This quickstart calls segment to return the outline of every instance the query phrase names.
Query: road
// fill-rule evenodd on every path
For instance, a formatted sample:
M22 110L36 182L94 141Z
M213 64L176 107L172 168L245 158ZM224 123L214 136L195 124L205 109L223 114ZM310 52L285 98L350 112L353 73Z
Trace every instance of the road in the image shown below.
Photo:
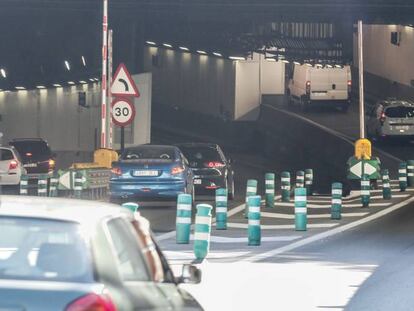
M411 294L414 288L414 282L411 278L413 268L414 244L414 217L413 190L400 195L397 181L393 181L394 195L392 202L384 204L379 191L373 194L376 198L368 210L354 205L359 202L359 197L345 199L344 218L340 221L331 221L323 215L329 211L329 200L325 197L311 197L308 210L310 227L307 232L295 232L292 227L292 205L284 206L277 202L274 209L262 209L263 240L260 247L247 247L245 220L242 214L244 185L247 178L252 176L261 180L264 172L270 170L279 171L277 167L256 155L235 155L238 173L237 179L238 195L231 207L235 212L230 218L231 228L224 233L213 229L210 254L200 266L203 271L203 282L199 285L184 285L208 310L412 310L414 298ZM358 136L355 119L357 112L352 107L348 114L322 109L309 112L305 114L294 109L289 111L309 119L353 139ZM158 234L161 244L172 264L177 266L193 260L192 245L178 247L174 242L174 232ZM412 145L381 145L381 150L397 158L410 159Z

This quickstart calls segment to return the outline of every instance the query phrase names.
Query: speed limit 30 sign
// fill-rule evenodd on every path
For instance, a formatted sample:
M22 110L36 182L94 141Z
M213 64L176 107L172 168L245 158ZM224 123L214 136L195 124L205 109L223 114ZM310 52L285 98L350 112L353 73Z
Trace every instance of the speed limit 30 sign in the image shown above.
M130 100L129 98L115 98L111 105L112 107L112 118L114 123L119 126L123 127L128 125L131 124L135 117L135 112L136 114L135 108L133 104Z

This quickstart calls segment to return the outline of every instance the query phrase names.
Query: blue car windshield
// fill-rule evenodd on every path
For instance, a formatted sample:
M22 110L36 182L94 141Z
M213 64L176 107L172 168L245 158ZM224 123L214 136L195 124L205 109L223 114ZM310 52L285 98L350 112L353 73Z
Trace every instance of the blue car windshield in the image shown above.
M143 159L148 160L176 160L175 149L170 147L158 146L137 146L139 147L129 148L125 150L121 157L122 160L139 160Z
M90 252L85 241L81 234L78 224L69 222L47 220L30 218L12 217L0 217L0 226L1 230L0 239L0 279L48 281L78 282L87 283L93 282L93 270Z

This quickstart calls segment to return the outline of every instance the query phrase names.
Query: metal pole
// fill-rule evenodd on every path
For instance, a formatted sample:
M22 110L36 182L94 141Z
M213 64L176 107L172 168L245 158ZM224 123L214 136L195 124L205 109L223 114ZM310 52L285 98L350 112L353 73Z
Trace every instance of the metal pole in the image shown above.
M358 52L359 62L359 97L360 101L359 103L360 125L360 138L363 139L365 138L365 123L364 100L364 74L363 51L363 27L362 20L358 20L358 48L359 54Z
M111 87L113 71L113 30L111 29L108 34L108 103L107 116L109 125L108 134L108 148L113 149L113 132L112 111L112 107L110 106L112 101Z
M123 125L121 128L121 136L120 134L121 138L120 136L121 140L120 145L121 153L125 152L124 151L125 145L125 128Z
M107 38L108 18L108 0L103 0L103 29L102 60L102 76L101 80L102 96L101 119L102 117L101 124L101 148L107 148L107 139L106 135L107 123L107 111L106 113L107 105L107 42L108 36Z

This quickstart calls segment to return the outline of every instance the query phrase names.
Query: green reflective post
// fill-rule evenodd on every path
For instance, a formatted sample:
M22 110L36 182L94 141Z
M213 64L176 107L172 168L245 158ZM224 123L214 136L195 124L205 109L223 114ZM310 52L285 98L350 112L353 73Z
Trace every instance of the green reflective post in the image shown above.
M270 208L274 208L275 200L275 174L271 173L267 173L265 176L265 195L266 207Z
M295 191L295 228L296 231L306 231L307 229L307 195L306 188L296 188Z
M413 187L414 185L414 160L408 160L407 163L407 181L408 187Z
M370 182L369 175L364 174L361 179L361 202L363 207L368 207L370 202Z
M190 240L191 227L192 205L192 196L189 194L179 194L177 200L176 226L176 244L189 244Z
M403 162L399 164L399 183L400 191L402 192L406 191L407 187L407 163Z
M332 186L332 196L331 215L331 219L336 220L337 220L341 219L342 203L343 187L342 183L333 183Z
M282 202L290 202L291 183L291 179L290 174L289 172L282 172L281 177L281 184L282 198Z
M21 175L20 186L20 195L28 195L28 182L29 178L28 175L24 174L25 175Z
M227 228L227 223L228 201L228 193L227 189L221 188L216 190L215 202L216 204L216 229L219 230L226 230Z
M80 199L82 198L82 189L83 191L82 182L82 173L78 171L75 174L74 191L75 198Z
M206 258L209 252L210 243L211 225L211 221L212 215L211 217L212 206L207 204L197 204L197 212L195 222L194 245L194 252L195 256L198 260L202 260Z
M260 212L261 198L260 196L250 196L248 200L249 209L248 220L248 246L259 246L261 243L261 229L260 220L261 216Z
M254 180L252 179L247 181L246 195L245 202L245 210L244 212L245 218L248 218L248 199L250 196L254 196L257 195L257 187L258 183L257 180Z
M313 173L313 169L306 169L305 172L305 187L307 190L308 197L313 195L313 180L314 176Z
M49 197L57 197L58 195L58 190L57 188L59 180L57 175L55 173L50 179L49 193Z
M38 177L38 192L37 190L38 196L42 197L46 197L47 195L47 183L48 175L45 175L43 174Z
M305 186L304 182L305 176L305 172L303 171L297 171L296 176L296 188L304 188Z
M382 185L383 199L388 200L390 200L392 197L392 193L391 189L390 184L389 172L388 169L385 169L381 171L382 177Z

